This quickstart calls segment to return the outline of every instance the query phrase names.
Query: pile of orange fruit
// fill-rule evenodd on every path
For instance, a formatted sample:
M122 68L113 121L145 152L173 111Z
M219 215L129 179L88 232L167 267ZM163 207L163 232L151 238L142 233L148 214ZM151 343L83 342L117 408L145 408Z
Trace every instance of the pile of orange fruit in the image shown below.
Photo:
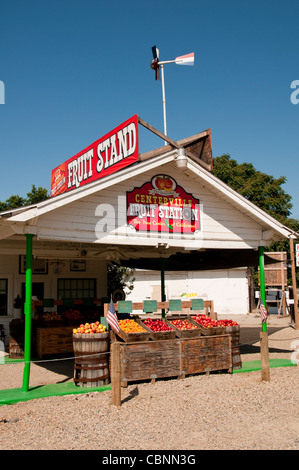
M147 331L143 328L135 321L131 319L127 319L123 320L119 320L119 325L122 330L126 333L128 334L131 333L146 332Z

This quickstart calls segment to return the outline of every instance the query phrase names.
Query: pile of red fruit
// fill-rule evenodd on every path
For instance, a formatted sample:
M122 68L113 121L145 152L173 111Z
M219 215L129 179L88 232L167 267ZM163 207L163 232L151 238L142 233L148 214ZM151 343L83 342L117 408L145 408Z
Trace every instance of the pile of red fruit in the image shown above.
M178 320L172 320L171 323L177 328L181 330L190 329L194 329L198 328L198 327L192 324L186 320L176 319Z
M83 319L83 317L82 313L76 310L70 309L65 312L64 311L64 315L67 320L73 320L77 321Z
M192 316L191 318L202 326L206 328L215 327L219 327L236 326L239 324L235 321L227 319L219 320L215 320L211 319L208 315L201 314L201 315Z
M149 318L145 320L144 319L143 323L154 332L163 331L173 331L173 329L166 324L167 323L163 321L158 319L151 319Z

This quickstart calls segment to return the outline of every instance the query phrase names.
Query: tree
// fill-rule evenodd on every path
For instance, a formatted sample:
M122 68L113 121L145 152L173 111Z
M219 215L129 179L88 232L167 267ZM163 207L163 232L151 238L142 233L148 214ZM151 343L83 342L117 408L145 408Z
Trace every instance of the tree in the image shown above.
M5 202L0 202L0 211L12 209L37 203L38 202L48 199L49 195L47 189L40 187L36 188L33 184L31 191L27 193L27 199L22 198L18 195L13 195L8 198Z
M32 187L31 192L28 192L27 195L27 202L25 205L35 204L38 202L40 202L49 198L48 190L46 188L38 187L37 189L35 185L32 185Z
M294 231L299 233L299 220L289 217L292 206L291 197L281 187L286 181L286 177L281 177L277 179L270 175L261 172L255 169L253 165L249 163L238 164L236 160L230 158L228 153L214 159L214 174L233 189ZM288 260L290 260L290 249L289 240L285 240L278 242L273 242L266 250L275 252L282 251L286 251ZM288 284L292 284L290 268L288 263ZM299 272L296 272L297 280L299 283ZM257 269L255 279L257 282Z
M247 199L284 224L290 215L292 207L291 196L284 191L282 186L286 181L286 177L281 177L276 179L272 176L259 171L250 163L246 163L238 164L236 160L230 158L230 155L226 154L214 159L214 174L220 179Z
M108 292L109 298L115 290L121 290L125 291L125 289L132 291L134 287L134 280L135 282L134 274L135 270L130 268L126 267L119 266L115 264L109 264L107 267L107 274Z

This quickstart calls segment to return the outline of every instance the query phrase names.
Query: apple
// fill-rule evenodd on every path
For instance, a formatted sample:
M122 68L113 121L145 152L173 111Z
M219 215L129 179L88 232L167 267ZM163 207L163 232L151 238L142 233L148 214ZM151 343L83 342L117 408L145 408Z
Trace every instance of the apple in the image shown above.
M164 181L164 189L167 191L171 191L173 187L173 183L171 179L169 178L165 178Z
M159 177L160 178L156 178L155 184L157 188L158 189L163 190L165 187L165 181L164 179Z

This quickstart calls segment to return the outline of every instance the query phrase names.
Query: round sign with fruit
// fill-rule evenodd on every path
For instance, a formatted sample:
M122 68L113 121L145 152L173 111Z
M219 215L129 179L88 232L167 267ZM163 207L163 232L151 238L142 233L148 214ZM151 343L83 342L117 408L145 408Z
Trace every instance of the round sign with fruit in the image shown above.
M175 191L177 184L175 180L169 176L165 175L158 175L153 177L151 181L153 188L154 188L161 194L168 194L171 192Z

